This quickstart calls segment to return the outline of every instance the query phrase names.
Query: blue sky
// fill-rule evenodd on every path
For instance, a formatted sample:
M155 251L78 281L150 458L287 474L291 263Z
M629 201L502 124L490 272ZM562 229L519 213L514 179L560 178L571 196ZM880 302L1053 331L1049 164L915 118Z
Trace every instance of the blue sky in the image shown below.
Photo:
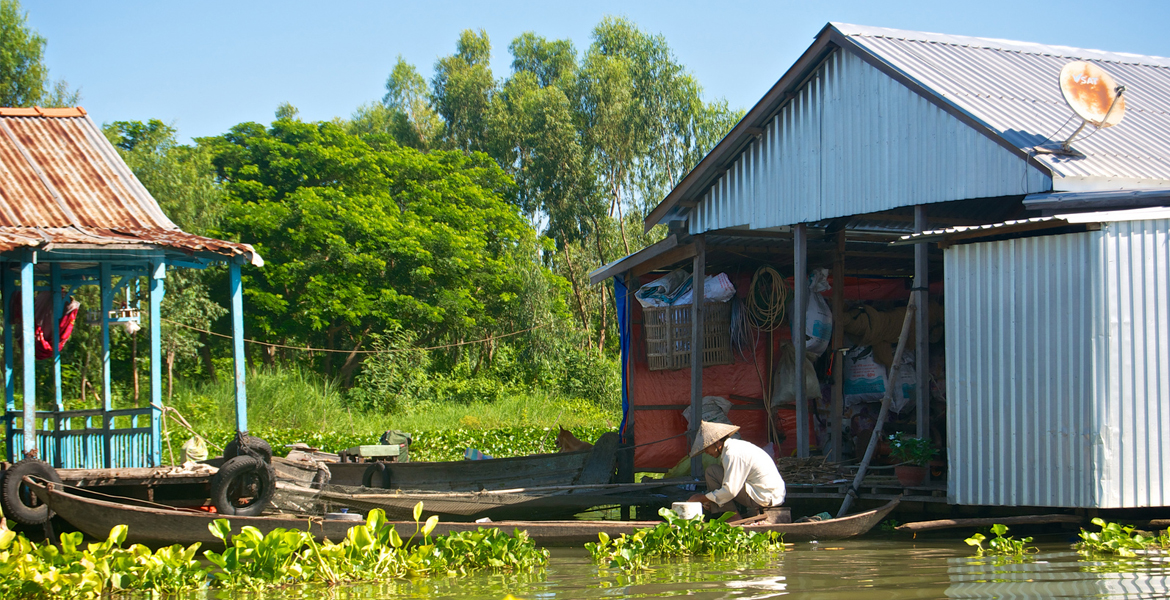
M589 45L591 28L605 15L627 16L646 32L664 35L681 62L693 72L709 98L724 97L735 107L748 108L780 77L828 21L1170 56L1170 39L1164 28L1170 14L1170 0L1141 0L1118 4L1077 0L1036 2L1030 0L837 2L611 2L604 0L568 3L510 1L488 2L298 1L204 0L199 2L22 0L31 26L48 39L46 59L53 79L65 79L82 93L82 103L97 122L157 118L177 126L182 138L216 135L243 121L269 122L277 105L287 101L298 107L306 120L349 116L358 105L381 98L386 77L399 54L429 78L436 58L452 53L460 30L484 28L493 42L493 69L497 79L509 74L508 44L516 35L529 30L549 38L572 39L580 52Z

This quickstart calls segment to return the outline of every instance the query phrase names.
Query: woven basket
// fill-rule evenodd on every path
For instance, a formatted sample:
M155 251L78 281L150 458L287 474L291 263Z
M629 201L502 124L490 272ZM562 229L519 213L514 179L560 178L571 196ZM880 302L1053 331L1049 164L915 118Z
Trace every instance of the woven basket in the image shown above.
M676 370L690 367L691 360L692 318L692 305L659 308L643 307L643 324L649 370ZM703 367L733 363L730 329L730 302L718 303L705 303Z

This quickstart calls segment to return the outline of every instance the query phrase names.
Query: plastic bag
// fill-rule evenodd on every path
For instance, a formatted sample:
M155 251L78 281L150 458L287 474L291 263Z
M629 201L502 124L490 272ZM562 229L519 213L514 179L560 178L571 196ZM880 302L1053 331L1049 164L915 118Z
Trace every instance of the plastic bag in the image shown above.
M726 302L735 296L736 291L726 273L720 273L716 275L706 277L704 281L704 302ZM688 305L693 303L693 289L688 289L671 304L677 306L684 305Z
M786 341L781 343L775 358L776 364L773 396L771 402L772 407L779 405L795 403L795 352L791 343ZM816 399L821 397L821 387L813 364L806 351L803 362L804 374L805 395L806 399Z
M901 364L895 371L893 385L893 392L890 409L896 413L901 413L907 406L914 407L916 396L917 376L914 352L904 349Z
M828 280L828 269L821 268L814 271L810 277L810 283L806 313L805 330L807 339L806 344L806 351L819 356L827 350L831 342L833 323L832 312L822 293L831 289Z
M643 285L635 292L635 297L642 307L664 307L672 305L682 294L690 290L692 279L690 273L683 269L677 269L662 277Z
M182 446L182 450L184 454L184 462L198 462L206 460L208 455L208 450L205 440L198 435L187 440Z
M877 362L874 358L872 347L866 346L853 349L845 355L842 387L843 391L844 403L847 406L865 402L880 401L885 394L887 370L885 366Z

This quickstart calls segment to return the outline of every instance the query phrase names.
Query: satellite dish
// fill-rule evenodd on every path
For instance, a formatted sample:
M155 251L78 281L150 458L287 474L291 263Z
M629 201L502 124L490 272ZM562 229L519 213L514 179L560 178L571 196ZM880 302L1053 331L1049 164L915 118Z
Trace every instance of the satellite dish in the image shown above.
M1082 124L1061 145L1061 153L1080 154L1070 149L1070 144L1086 125L1091 124L1097 129L1103 129L1118 124L1125 115L1124 86L1118 86L1110 75L1096 64L1080 61L1073 61L1063 66L1059 78L1059 83L1064 99L1077 116L1082 119Z
M1124 90L1119 89L1112 77L1096 64L1080 61L1069 62L1062 69L1060 75L1060 87L1065 100L1076 114L1096 128L1105 128L1115 125L1121 121L1125 112L1125 103L1122 94Z

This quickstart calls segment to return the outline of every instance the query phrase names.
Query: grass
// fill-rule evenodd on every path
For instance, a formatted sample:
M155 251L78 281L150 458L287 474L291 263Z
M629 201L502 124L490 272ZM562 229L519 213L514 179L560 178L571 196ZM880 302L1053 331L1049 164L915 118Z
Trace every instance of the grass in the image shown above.
M620 406L602 407L591 401L565 397L540 390L505 396L494 403L430 403L393 414L360 412L345 405L343 392L314 373L297 368L256 371L247 378L248 422L250 429L297 429L309 432L329 432L380 433L389 429L417 432L453 429L491 429L522 426L555 428L604 427L616 430L621 418ZM235 429L235 409L234 386L230 380L216 383L178 384L171 404L198 432Z

